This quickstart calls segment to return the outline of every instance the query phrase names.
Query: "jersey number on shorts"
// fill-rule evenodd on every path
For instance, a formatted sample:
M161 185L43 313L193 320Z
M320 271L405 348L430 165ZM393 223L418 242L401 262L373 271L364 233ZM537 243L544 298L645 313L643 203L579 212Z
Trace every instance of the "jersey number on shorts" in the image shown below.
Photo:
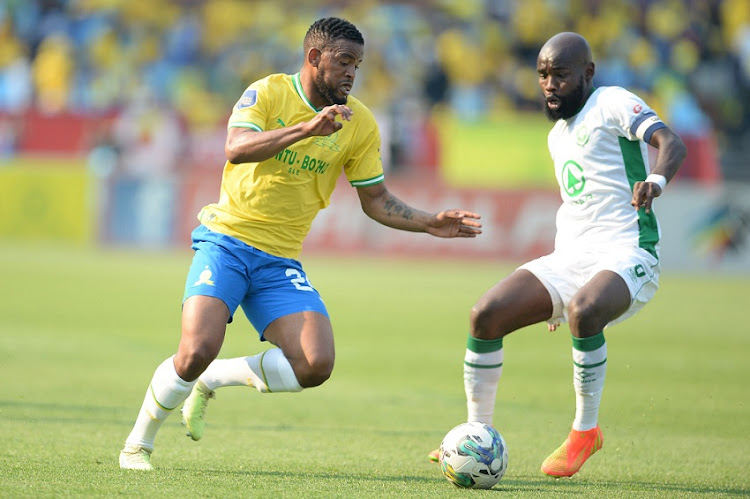
M295 269L290 268L286 270L286 276L288 277L295 276L290 281L298 290L305 291L313 291L313 289L306 277L302 275L299 271Z

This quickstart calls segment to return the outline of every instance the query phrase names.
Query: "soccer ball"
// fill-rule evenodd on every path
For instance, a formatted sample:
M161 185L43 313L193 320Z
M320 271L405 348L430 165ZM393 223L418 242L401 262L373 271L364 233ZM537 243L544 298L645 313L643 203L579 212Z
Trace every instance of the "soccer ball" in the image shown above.
M446 479L458 487L488 489L492 487L499 482L506 472L508 464L508 453L506 443L498 431L490 425L477 422L467 422L459 425L450 430L445 436L440 446L439 459L441 470Z

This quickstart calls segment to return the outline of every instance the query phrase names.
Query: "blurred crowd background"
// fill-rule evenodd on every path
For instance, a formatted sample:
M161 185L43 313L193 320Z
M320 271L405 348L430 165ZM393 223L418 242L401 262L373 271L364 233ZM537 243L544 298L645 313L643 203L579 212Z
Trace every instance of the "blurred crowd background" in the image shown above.
M43 138L23 139L27 117L83 116L113 118L86 135L88 146L107 142L125 163L118 166L146 174L175 170L188 158L205 158L189 151L198 144L213 148L232 106L249 82L274 72L296 73L302 61L301 39L313 20L333 14L354 21L366 38L366 52L354 93L376 113L391 144L387 161L394 170L410 168L421 136L418 124L437 112L454 114L464 120L540 109L534 61L540 47L550 35L563 30L577 30L590 40L597 65L596 85L622 85L641 95L680 135L710 136L715 140L724 178L750 179L746 160L750 147L750 3L746 0L497 0L425 1L139 0L1 0L0 17L0 151L7 157Z
M581 33L591 42L597 69L595 86L620 85L640 95L686 141L689 153L661 213L682 225L673 260L689 245L697 256L683 266L739 254L745 269L750 269L750 194L750 0L305 0L0 0L0 237L52 239L141 246L184 245L201 207L217 199L227 118L247 84L275 72L296 73L302 65L304 33L316 19L333 15L351 20L365 36L365 57L352 92L373 111L381 129L383 163L395 192L411 192L416 204L431 210L468 202L484 216L488 235L476 254L524 259L545 250L554 231L553 216L559 196L545 143L550 124L543 116L535 66L539 49L552 34L569 29ZM377 240L384 247L403 248L414 241L372 233L346 189L336 189L334 203L353 203L350 210L326 210L320 226L337 232L313 231L305 248L338 249L352 247L356 227L364 249ZM336 212L351 218L332 219Z

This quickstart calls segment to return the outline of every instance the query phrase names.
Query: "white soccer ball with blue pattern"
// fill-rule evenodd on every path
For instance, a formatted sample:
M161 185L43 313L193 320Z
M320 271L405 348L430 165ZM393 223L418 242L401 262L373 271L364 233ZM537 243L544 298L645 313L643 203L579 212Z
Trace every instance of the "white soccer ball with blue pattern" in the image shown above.
M505 474L508 464L508 453L506 443L498 431L490 425L477 422L468 422L456 426L447 433L440 446L439 459L441 470L446 479L458 487L469 488L489 489L499 482Z

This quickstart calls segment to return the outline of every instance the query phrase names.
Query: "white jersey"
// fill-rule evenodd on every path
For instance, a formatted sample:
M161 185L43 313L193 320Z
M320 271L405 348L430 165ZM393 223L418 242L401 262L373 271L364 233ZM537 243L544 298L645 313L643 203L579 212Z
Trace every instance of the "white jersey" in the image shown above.
M620 87L601 87L594 91L578 114L566 120L558 120L548 135L548 145L553 160L563 202L557 214L556 249L573 249L606 250L613 247L641 247L657 258L660 229L653 212L647 214L643 208L637 211L630 205L634 182L644 180L650 171L646 144L655 130L666 126L653 111L636 95Z

